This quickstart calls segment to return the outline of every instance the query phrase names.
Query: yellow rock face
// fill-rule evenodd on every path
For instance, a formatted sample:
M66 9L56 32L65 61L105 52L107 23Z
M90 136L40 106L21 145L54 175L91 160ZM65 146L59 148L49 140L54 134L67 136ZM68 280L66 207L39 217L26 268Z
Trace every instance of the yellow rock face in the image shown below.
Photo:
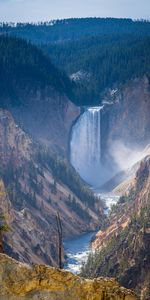
M92 280L86 280L74 275L69 272L49 267L45 265L35 265L31 266L18 262L11 258L3 254L0 254L0 300L24 300L28 299L33 300L136 300L136 297L133 292L124 288L120 287L118 283L113 279L103 278L99 278Z

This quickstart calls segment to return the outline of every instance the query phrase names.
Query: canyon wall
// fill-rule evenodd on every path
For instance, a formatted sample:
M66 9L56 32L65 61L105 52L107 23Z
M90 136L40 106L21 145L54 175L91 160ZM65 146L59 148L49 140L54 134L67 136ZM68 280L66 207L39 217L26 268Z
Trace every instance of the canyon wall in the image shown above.
M85 180L93 186L97 188L102 187L107 190L107 183L114 176L118 173L127 169L130 168L144 157L144 151L150 141L149 133L150 129L150 121L149 117L150 105L150 87L149 80L146 76L142 78L132 80L114 90L107 90L105 94L103 95L102 106L86 108L84 112L73 126L70 144L70 159L73 165L83 178Z
M49 87L33 89L29 87L25 89L18 87L18 93L19 103L15 104L15 102L8 99L3 102L1 107L7 108L13 115L17 123L36 140L50 147L51 150L61 155L66 157L68 154L68 150L71 127L73 123L80 114L80 108L76 107L64 94L61 94Z
M145 146L149 143L149 139L150 121L149 115L150 107L150 85L149 80L146 76L142 78L132 80L121 87L113 93L107 95L105 100L109 100L109 104L110 105L106 104L102 112L102 137L103 135L102 143L103 143L102 147L104 151L110 147L113 142L121 141L128 147L133 148L139 148Z
M57 266L58 262L58 238L56 218L57 212L60 214L63 228L63 239L79 235L88 231L94 231L99 224L99 219L103 219L103 209L102 204L88 189L81 180L77 173L66 162L55 157L51 156L49 149L42 147L36 142L16 124L12 116L7 110L0 109L0 153L1 157L0 166L0 210L6 217L6 219L12 229L5 237L5 251L21 261L27 262L46 263Z
M150 156L147 156L141 163L137 172L134 185L128 194L121 197L117 205L111 210L108 222L96 235L96 239L92 242L93 249L97 250L95 257L90 258L84 270L84 275L91 278L99 276L109 276L117 278L122 285L128 288L135 290L141 300L148 300L150 293L150 217Z

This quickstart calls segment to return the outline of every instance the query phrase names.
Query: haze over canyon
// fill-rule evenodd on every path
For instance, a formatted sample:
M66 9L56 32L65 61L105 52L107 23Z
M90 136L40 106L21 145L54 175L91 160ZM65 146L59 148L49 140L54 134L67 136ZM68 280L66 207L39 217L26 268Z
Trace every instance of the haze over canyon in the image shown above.
M26 299L69 299L106 300L110 299L129 300L139 299L148 300L150 295L150 142L150 21L141 20L106 18L76 18L37 23L0 23L0 253L0 296L3 300ZM79 274L74 276L70 271Z

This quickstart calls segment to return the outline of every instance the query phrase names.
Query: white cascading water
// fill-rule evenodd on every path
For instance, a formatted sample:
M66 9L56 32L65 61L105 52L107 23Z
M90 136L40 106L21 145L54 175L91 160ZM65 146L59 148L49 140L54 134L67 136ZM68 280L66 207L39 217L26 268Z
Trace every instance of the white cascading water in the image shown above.
M100 182L101 155L101 111L103 107L94 107L88 109L82 114L77 122L73 127L71 140L70 147L70 159L72 164L79 173L84 180L90 184L96 187Z

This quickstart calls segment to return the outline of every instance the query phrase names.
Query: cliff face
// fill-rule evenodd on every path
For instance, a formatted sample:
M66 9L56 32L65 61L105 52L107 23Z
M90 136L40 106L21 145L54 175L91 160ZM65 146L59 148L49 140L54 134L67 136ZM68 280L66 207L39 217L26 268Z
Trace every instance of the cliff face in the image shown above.
M31 266L22 264L12 259L5 255L0 255L0 288L0 296L1 300L10 300L21 299L23 300L30 299L49 300L47 299L56 300L72 300L70 299L79 300L105 300L109 299L120 300L136 300L134 293L129 290L120 287L118 283L113 279L108 279L100 278L93 280L85 280L72 274L68 272L52 268L45 265L35 265Z
M102 142L102 150L103 160L108 159L108 154L112 160L113 154L112 152L117 152L120 142L131 149L143 149L149 142L150 118L149 120L150 102L150 86L148 78L146 77L132 80L117 90L112 92L105 96L107 101L111 104L105 106L102 112L102 122L101 126Z
M123 286L134 289L139 295L141 299L149 299L150 291L150 192L150 157L146 157L142 162L136 176L135 185L127 195L121 197L119 203L112 209L108 224L105 229L98 232L95 240L93 243L93 248L99 250L93 261L89 259L87 266L85 267L84 274L94 277L95 276L112 276L117 277L119 281Z
M33 138L50 147L54 151L64 156L67 156L69 141L69 136L72 124L79 115L81 110L73 104L65 95L59 93L48 87L40 90L40 88L35 91L31 89L25 90L27 89L18 89L18 96L21 100L19 105L9 104L3 106L10 110L14 117L17 123L19 123Z
M1 63L0 78L0 107L9 110L15 118L16 122L28 132L35 139L49 146L54 150L61 153L61 155L67 155L69 132L72 124L81 111L68 99L74 98L73 85L69 78L61 71L60 71L52 64L50 59L38 48L22 39L13 38L6 36L0 36L0 59Z
M103 211L101 203L94 198L91 198L92 204L88 201L89 194L83 194L78 175L64 162L60 161L56 158L52 158L48 151L36 143L17 125L9 112L5 110L0 110L0 151L1 155L0 166L0 208L12 229L5 239L5 243L6 253L10 253L15 257L22 261L27 262L46 263L57 266L58 258L58 242L56 218L57 211L59 212L62 220L63 233L64 239L81 234L87 231L95 230L99 223L99 218L103 217Z

